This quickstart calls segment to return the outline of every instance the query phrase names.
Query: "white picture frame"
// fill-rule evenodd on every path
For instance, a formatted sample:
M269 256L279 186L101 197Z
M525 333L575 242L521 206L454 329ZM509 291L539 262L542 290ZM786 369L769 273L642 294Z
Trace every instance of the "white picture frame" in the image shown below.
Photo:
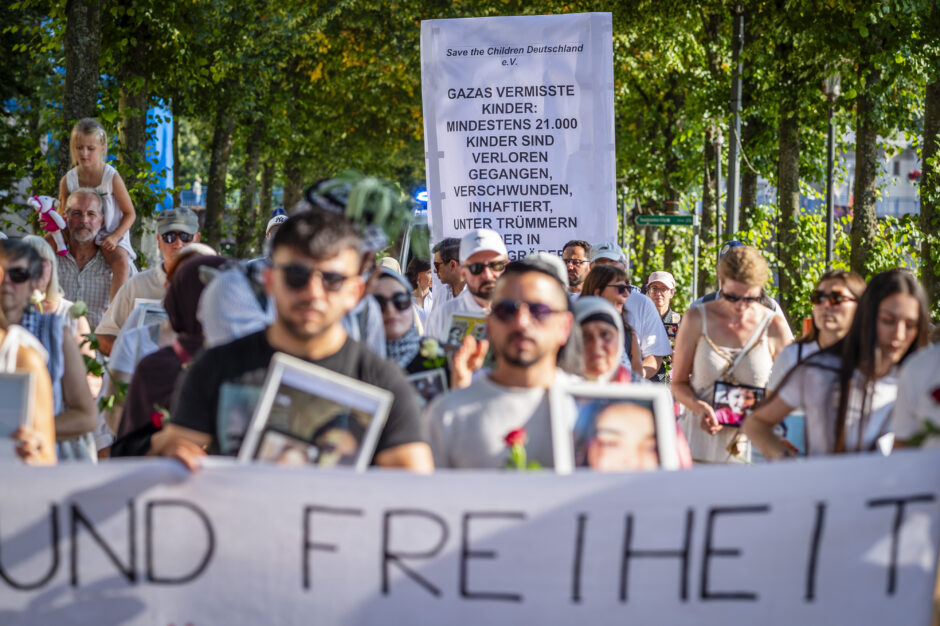
M428 404L434 397L448 391L447 377L444 368L436 368L410 374L406 378L415 390L421 406ZM437 391L433 395L429 397L428 391Z
M593 428L596 418L612 405L631 405L650 412L655 435L658 468L665 470L679 470L679 458L676 443L676 423L671 396L665 386L656 384L617 384L589 382L577 382L553 386L550 397L550 409L553 437L558 441L566 441L565 450L556 452L556 472L567 473L584 467L584 459L578 459L579 438L585 434L578 429Z
M33 388L34 382L32 373L24 371L17 371L8 373L0 373L0 432L0 441L6 442L0 448L0 461L17 460L15 445L11 438L12 434L21 426L33 426Z
M478 340L486 338L486 321L487 317L484 313L454 312L449 315L446 326L447 330L444 343L451 346L459 346L462 342L467 333L473 333Z
M356 472L365 472L369 467L393 400L392 393L283 353L276 353L271 361L258 404L253 415L238 455L239 462L248 463L257 461L263 445L270 449L270 442L264 441L266 432L278 433L272 438L304 442L309 446L315 446L316 432L342 417L347 425L357 425L363 429L352 463L342 461L330 467L351 465ZM290 410L296 405L301 410L314 413L318 408L330 414L314 416L291 416ZM313 465L322 466L322 454ZM343 431L343 427L338 426L329 430ZM304 455L311 456L308 449Z

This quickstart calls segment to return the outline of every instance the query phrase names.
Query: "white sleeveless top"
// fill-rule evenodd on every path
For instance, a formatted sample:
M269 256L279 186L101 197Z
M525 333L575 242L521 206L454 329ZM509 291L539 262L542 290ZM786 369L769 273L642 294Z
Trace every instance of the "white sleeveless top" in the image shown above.
M120 223L123 214L116 205L113 195L113 178L117 174L117 170L109 164L105 164L100 185L94 188L101 198L104 219L101 231L97 234L95 242L100 245L101 241L116 230ZM67 188L70 194L79 188L77 167L69 170L66 175ZM136 258L136 254L130 244L129 231L120 240L119 245L126 250L131 261Z
M7 329L5 336L0 344L0 372L7 373L11 373L16 371L16 367L18 352L21 347L26 347L31 348L37 352L42 357L44 361L48 361L48 353L36 337L20 326L12 323Z

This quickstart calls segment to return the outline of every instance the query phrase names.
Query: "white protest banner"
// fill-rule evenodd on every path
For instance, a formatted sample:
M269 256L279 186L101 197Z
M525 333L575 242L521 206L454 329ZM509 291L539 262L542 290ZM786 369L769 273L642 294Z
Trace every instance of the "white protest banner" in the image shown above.
M560 254L563 244L574 237L594 243L616 238L616 216L612 38L611 13L584 14L432 20L422 22L421 37L422 82L431 240L458 237L476 228L493 229L502 235L513 259L538 250Z
M218 464L191 475L170 460L115 462L42 469L6 465L0 501L0 621L4 626L90 624L174 625L233 624L667 624L671 625L928 624L935 577L940 508L940 452L915 450L885 458L872 455L796 463L621 475L469 472L419 476L390 471L365 473Z

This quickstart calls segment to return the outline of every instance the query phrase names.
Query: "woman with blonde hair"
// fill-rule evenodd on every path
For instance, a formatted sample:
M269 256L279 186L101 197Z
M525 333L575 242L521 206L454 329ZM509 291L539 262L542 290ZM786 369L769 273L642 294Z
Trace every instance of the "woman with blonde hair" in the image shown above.
M677 335L673 366L672 390L675 397L684 407L679 421L691 448L693 460L703 463L748 462L750 457L750 446L738 428L720 425L715 414L714 399L716 383L755 388L766 388L774 359L792 340L792 334L783 318L761 304L762 291L769 275L767 263L758 250L749 246L739 246L728 251L719 262L718 271L721 287L715 300L692 307L683 318Z

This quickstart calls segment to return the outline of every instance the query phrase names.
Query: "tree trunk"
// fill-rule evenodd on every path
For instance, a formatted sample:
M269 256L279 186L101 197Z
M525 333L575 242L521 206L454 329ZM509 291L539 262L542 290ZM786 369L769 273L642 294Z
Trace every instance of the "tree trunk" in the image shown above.
M751 230L754 215L757 208L758 180L758 174L745 164L742 171L741 182L740 211L740 221L742 230ZM756 144L756 138L761 130L762 123L759 118L752 116L745 120L742 130L742 142L743 152L753 158L753 149Z
M922 234L921 280L927 292L929 302L935 312L940 306L940 161L940 97L940 79L927 84L924 120L924 137L922 175L920 190L921 202L920 227Z
M223 104L217 112L214 128L209 169L209 179L207 183L206 205L204 231L204 240L210 245L221 251L223 219L227 192L226 187L226 180L232 148L232 136L234 129L234 117L231 113L229 107Z
M255 122L249 140L248 150L243 169L243 182L241 190L236 230L236 247L235 256L239 258L246 258L255 251L258 243L254 236L255 230L254 226L260 221L255 202L258 186L258 175L265 132L264 124L260 122Z
M78 119L94 116L98 97L99 61L101 42L101 0L68 0L66 4L66 24L64 49L65 57L65 86L62 113L64 128L61 137L58 154L57 179L62 177L70 167L69 139L71 128Z
M267 158L262 166L261 177L261 186L259 202L259 212L260 218L255 228L255 239L260 240L265 236L266 222L271 218L273 210L273 190L275 174L275 163L273 159Z
M779 288L781 306L789 319L793 319L790 310L799 297L794 288L799 270L800 259L796 243L797 217L799 213L799 200L800 196L799 181L800 146L799 133L799 120L792 102L785 99L780 103L780 113L781 119L778 131L779 141L777 183L780 220L778 225Z
M703 152L704 160L702 195L702 211L700 231L700 245L703 252L714 243L716 200L717 194L714 165L716 157L713 132L709 128L706 132ZM714 270L714 259L708 254L700 254L698 279L698 293L703 296L710 288L710 275Z
M283 203L287 212L290 213L296 203L301 200L304 188L303 171L301 164L301 155L294 150L288 157L284 167L284 178L285 176Z
M878 147L877 142L878 130L874 114L875 97L870 90L859 90L856 101L857 117L856 142L856 167L855 171L853 215L851 230L851 269L864 277L868 277L867 267L877 233L876 210L876 180L878 172ZM880 73L876 70L869 74L867 78L869 85L876 85Z

